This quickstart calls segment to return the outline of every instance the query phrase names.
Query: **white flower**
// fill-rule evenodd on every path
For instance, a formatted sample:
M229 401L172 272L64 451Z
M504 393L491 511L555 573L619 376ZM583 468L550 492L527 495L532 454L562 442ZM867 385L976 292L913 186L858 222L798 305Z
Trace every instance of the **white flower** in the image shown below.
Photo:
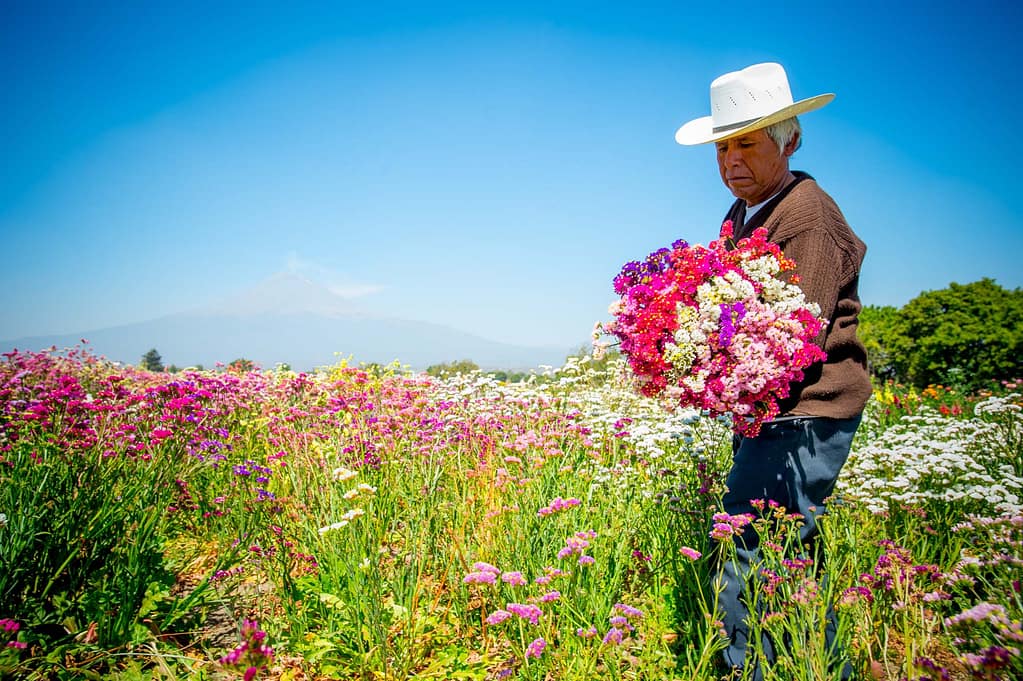
M365 514L364 510L360 508L353 508L345 513L342 517L342 522L349 522Z
M335 481L342 482L349 480L357 476L359 473L343 467L333 469L332 476Z
M322 536L323 535L331 531L343 528L349 524L349 520L342 520L327 526L322 527L318 529L318 534Z

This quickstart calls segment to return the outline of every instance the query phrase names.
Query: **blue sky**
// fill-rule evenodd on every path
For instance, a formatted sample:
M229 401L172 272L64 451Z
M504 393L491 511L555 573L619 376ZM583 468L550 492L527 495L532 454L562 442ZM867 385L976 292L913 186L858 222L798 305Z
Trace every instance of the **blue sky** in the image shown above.
M869 249L860 284L864 303L902 305L921 292L990 277L1009 289L1023 285L1018 135L1021 10L1006 3L863 3L829 10L828 3L535 3L178 3L81 3L5 2L0 9L0 231L5 262L0 274L0 338L84 331L186 311L237 293L280 271L292 271L330 287L369 312L445 324L499 341L578 347L614 296L610 283L620 266L678 238L705 243L714 237L731 197L717 175L712 146L680 147L672 139L678 125L708 112L708 84L717 75L765 60L784 64L796 99L835 91L835 103L802 117L805 141L792 166L810 172L837 201Z

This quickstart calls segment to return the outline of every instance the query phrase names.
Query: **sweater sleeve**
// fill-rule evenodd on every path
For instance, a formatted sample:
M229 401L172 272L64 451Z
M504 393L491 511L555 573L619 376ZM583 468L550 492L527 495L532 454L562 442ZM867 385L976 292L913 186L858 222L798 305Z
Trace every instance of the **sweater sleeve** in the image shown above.
M822 227L800 232L784 243L779 244L786 256L796 263L795 273L799 278L799 284L808 301L818 304L825 319L830 322L834 316L840 290L852 279L852 272L848 257L826 230Z

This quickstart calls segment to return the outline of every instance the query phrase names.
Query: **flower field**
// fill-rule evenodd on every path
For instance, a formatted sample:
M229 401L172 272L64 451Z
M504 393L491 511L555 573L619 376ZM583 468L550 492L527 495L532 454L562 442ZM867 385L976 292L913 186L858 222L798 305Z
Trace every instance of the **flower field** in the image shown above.
M792 545L798 519L764 499L760 518L725 516L717 508L731 453L729 424L693 413L672 415L622 386L614 363L606 370L582 358L521 383L504 385L479 373L440 380L395 368L366 370L341 363L310 375L282 371L154 373L114 366L77 349L64 353L11 353L0 362L0 676L5 678L222 679L719 679L722 640L715 614L717 564L732 551L731 536L746 522L756 523L765 539L752 630L771 641L780 660L765 671L768 679L838 679L847 660L858 677L900 679L1023 679L1023 397L1009 386L993 395L962 396L934 387L927 396L886 386L876 392L822 527L824 556ZM824 646L824 625L831 605L838 616L840 652Z

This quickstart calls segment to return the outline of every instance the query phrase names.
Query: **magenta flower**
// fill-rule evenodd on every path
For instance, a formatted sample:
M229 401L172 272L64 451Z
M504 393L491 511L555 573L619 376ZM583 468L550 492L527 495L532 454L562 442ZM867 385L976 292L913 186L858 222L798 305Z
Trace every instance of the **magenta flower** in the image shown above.
M543 638L535 638L528 646L525 652L525 658L538 658L542 655L547 644Z
M463 583L470 584L495 584L497 579L497 573L486 571L480 571L467 574L463 579Z
M580 505L581 503L580 499L571 498L566 500L559 497L555 497L548 506L541 508L538 512L538 516L543 517L555 514L556 513Z
M538 606L531 604L508 603L505 608L513 614L523 619L527 620L534 625L538 624L539 618L543 616L543 612Z
M239 669L244 668L243 678L247 681L251 681L258 673L258 672L272 663L274 656L274 649L265 643L266 633L260 629L257 622L246 620L242 622L241 633L242 643L219 660L222 665Z

